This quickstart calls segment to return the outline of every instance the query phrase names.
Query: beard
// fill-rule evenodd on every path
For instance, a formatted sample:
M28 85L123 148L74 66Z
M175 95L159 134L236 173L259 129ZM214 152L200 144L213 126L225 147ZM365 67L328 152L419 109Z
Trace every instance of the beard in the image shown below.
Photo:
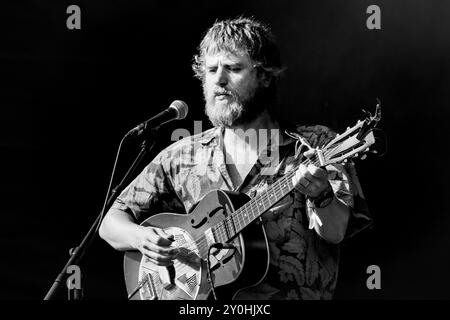
M236 126L248 123L257 118L260 114L266 110L269 99L268 100L267 90L259 86L252 90L252 92L246 97L241 96L233 90L220 90L228 95L228 101L224 101L221 103L216 102L216 96L214 92L207 94L205 86L203 86L203 91L206 105L205 106L205 112L213 126L230 128Z

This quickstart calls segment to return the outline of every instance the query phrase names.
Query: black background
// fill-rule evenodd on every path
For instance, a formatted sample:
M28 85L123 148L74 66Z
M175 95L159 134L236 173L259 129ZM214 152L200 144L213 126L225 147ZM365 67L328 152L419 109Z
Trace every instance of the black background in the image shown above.
M361 118L363 108L373 111L378 96L383 103L381 128L388 134L388 152L385 157L358 163L358 173L375 222L374 227L343 243L342 259L335 299L448 299L450 260L449 255L450 233L447 142L450 89L450 3L446 1L380 1L349 0L329 1L103 1L21 1L2 3L0 11L0 71L2 82L0 89L1 123L0 145L1 159L1 251L0 299L42 299L68 258L68 249L78 244L91 225L102 206L118 143L125 132L168 106L175 99L185 100L190 108L188 119L165 126L158 137L159 149L169 144L172 131L182 127L194 133L194 120L203 120L203 129L209 128L203 109L202 93L199 81L193 78L190 63L202 36L215 20L244 14L253 15L271 25L278 39L283 61L287 69L280 88L280 116L292 122L307 124L321 123L341 132ZM126 299L122 272L122 255L97 238L82 264L87 299ZM381 7L381 31L366 28L367 6L375 4ZM81 30L68 30L66 9L72 3L81 7ZM368 265L378 265L381 269L381 290L368 290L366 286ZM120 177L138 149L133 145L127 145L117 173Z

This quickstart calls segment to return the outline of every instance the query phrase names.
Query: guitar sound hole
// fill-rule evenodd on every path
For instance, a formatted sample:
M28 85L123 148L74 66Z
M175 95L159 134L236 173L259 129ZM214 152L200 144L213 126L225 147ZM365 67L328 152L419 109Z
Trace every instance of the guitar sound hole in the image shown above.
M209 212L208 216L211 217L212 217L218 212L224 209L222 206L220 206L214 209L210 212Z
M204 218L196 225L194 225L195 221L193 218L191 221L192 227L196 229L199 228L207 222L207 218L206 217Z

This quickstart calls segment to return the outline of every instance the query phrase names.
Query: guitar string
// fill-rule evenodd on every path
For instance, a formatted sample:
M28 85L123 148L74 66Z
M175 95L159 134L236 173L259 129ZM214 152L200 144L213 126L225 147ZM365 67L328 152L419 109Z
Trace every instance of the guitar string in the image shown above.
M308 165L311 163L317 163L319 158L316 154L310 158L307 159L296 166L284 176L274 183L270 188L265 190L260 194L236 210L227 217L217 224L211 227L212 230L217 232L212 236L217 236L217 238L224 239L224 242L228 241L230 237L229 238L225 225L223 230L218 225L231 222L233 227L234 225L233 217L236 217L242 221L244 225L244 228L259 216L259 214L253 217L255 209L261 209L261 206L257 203L263 203L263 210L265 210L265 202L269 201L268 205L271 206L270 201L265 195L268 193L268 190L279 188L275 193L279 191L281 194L275 197L285 196L295 187L291 187L292 178L301 164ZM208 246L208 242L204 234L198 238L193 240L193 242L187 245L181 247L190 250L198 249L204 252ZM243 210L249 211L250 210L252 217L248 218L250 222L246 223L244 218L239 218L238 215L240 215ZM322 154L326 157L342 145L338 145L329 150L325 150ZM237 230L231 238L244 229L240 227L240 230ZM287 187L289 190L285 194L283 188ZM275 200L277 203L281 198ZM194 252L191 251L190 254Z
M274 183L265 190L257 197L249 201L249 203L245 205L238 209L230 215L237 219L238 221L242 220L245 226L245 218L240 218L243 216L248 218L248 209L250 209L250 215L253 215L254 209L261 209L266 210L266 206L270 206L279 201L281 196L285 195L291 190L296 186L292 186L292 176L297 172L298 167L294 167L296 168L289 172L279 180ZM275 202L271 204L271 196L275 195ZM249 222L258 217L258 214L256 217L250 216ZM307 160L301 164L309 165ZM247 212L247 214L242 214L243 210ZM289 191L284 192L285 189L289 189ZM280 195L276 194L279 190Z
M242 220L244 226L243 228L239 227L239 230L236 230L235 234L239 233L245 226L261 215L257 214L254 218L253 216L249 219L249 223L246 223L244 218L248 217L246 213L242 213L244 211L248 213L249 206L251 214L255 212L255 209L261 209L266 210L266 205L270 208L273 204L279 201L281 199L277 199L276 191L277 187L283 195L283 188L290 189L285 193L286 194L295 187L291 186L292 182L292 177L296 172L299 166L297 166L289 172L282 178L277 181L267 189L258 196L251 200L243 206L232 213L227 217L223 220L231 220L231 223L234 227L234 218L238 218L236 219L240 226ZM339 144L329 149L324 151L324 156L327 157L328 156L337 149L343 145ZM301 163L307 165L313 162L317 165L317 160L318 156L314 155L314 156ZM271 203L271 197L275 194L275 202ZM276 183L279 186L275 186Z
M227 230L223 228L219 225L230 222L230 216L236 217L243 210L254 212L258 207L258 209L262 208L256 203L264 203L268 200L263 196L268 192L265 189L261 194L254 198L217 224L211 227L216 234L212 234L225 242L229 240ZM283 196L283 187L292 190L292 188L289 183L299 167L300 165L296 166L284 176L273 184L270 188L278 188L281 194L277 197ZM203 252L208 248L208 243L205 235L201 235L198 239L193 239L193 243L183 248L192 250L196 248ZM317 162L318 156L314 155L314 156L305 160L300 164L308 165L313 162ZM328 155L338 147L333 148L324 152L324 156ZM244 219L242 219L245 227L247 225L258 216L249 218L249 222L246 224ZM234 236L244 228L235 232ZM278 201L282 198L275 200ZM235 223L232 220L231 223ZM285 195L289 192L288 190Z
M251 200L240 208L224 219L219 223L211 227L216 234L212 234L218 238L223 239L225 243L229 238L226 230L222 230L222 228L217 226L220 224L230 222L230 216L235 216L244 209L247 210L253 211L257 208L261 208L257 204L255 200L261 198L262 202L267 202L262 196L268 191L266 190L259 195ZM279 197L283 195L283 185L289 189L291 189L290 185L286 185L298 169L300 164L295 167L283 177L274 183L270 188L279 188L280 193ZM193 239L193 243L183 248L190 250L197 248L201 251L207 250L208 244L205 235L201 235L198 239ZM314 156L305 160L301 164L307 165L313 162L317 162L318 156L314 155ZM247 225L256 218L252 217ZM328 152L331 153L335 148ZM232 237L240 231L235 232L235 233ZM327 152L325 150L324 156ZM244 224L245 226L245 220L243 220ZM275 201L279 201L280 199Z
M279 191L283 197L293 189L292 182L292 178L296 172L300 165L296 166L282 178L277 181L267 189L244 205L232 213L221 222L211 227L213 230L217 231L217 236L226 241L233 237L254 220L262 214L254 215L255 209L261 210L261 208L266 211L266 204L269 208L281 199L277 192ZM225 224L232 227L236 226L234 218L236 218L239 225L243 222L244 227L237 227L240 229L235 231L231 230L234 234L229 237ZM339 144L330 149L324 151L323 154L326 158L328 156L337 149L343 145ZM303 162L301 164L307 165L313 162L317 164L318 156L314 155L313 157L307 159ZM199 246L203 246L203 241L207 239L198 239ZM276 199L274 203L271 203L270 196L273 196L274 194ZM245 221L246 217L250 220L247 224ZM248 218L248 211L250 211L250 218ZM288 189L288 191L284 193L284 189ZM247 214L243 213L244 209Z
M225 224L235 226L234 220L236 220L240 226L241 222L244 226L242 229L239 225L238 230L233 231L232 238L261 214L255 214L253 213L269 208L274 203L271 203L270 196L275 196L275 203L277 202L293 188L292 184L292 180L290 180L297 170L299 166L296 166L293 170L289 172L282 178L273 184L267 189L231 214L223 220ZM218 232L220 238L227 239L228 235L226 230L222 230L219 227ZM307 162L312 162L309 158L301 164L310 164ZM248 219L248 223L246 222L246 218ZM285 190L289 191L284 192Z
M223 238L225 242L236 235L255 219L262 214L254 214L257 209L261 212L261 206L264 211L266 210L266 204L270 208L273 204L277 202L288 193L296 186L292 186L292 178L296 172L300 165L296 166L284 176L259 195L233 212L219 223L210 228L217 232L218 238ZM234 219L235 217L240 226L243 221L243 227L238 227L239 230L231 230L233 233L230 238L225 225L235 227L236 225ZM326 157L343 145L341 144L333 146L334 147L324 151L323 154ZM301 164L307 165L313 162L317 164L318 156L314 155L313 157L307 159L303 162ZM204 236L198 239L199 246L203 246ZM272 196L275 195L275 202L271 203L270 196ZM245 218L248 218L248 223L245 222ZM281 193L281 195L277 195L277 191ZM284 192L285 188L289 191Z
M192 249L198 248L200 252L201 251L206 250L208 245L206 237L203 234L199 239L194 239L193 243L187 244L189 245L183 248ZM212 227L215 231L215 237L226 242L228 239L228 235L226 231L222 228L217 228L218 224ZM284 193L283 185L286 186L286 182L284 183L275 183L270 187L275 189L274 192L278 201ZM180 267L176 268L179 272L183 273L190 269L187 265L179 263L182 265ZM250 208L246 208L246 210L250 209L250 211L256 209L255 205L250 205ZM242 211L241 207L232 214L237 213L238 210ZM263 198L264 192L259 195ZM306 164L308 163L309 159L303 163ZM296 171L297 167L295 167L293 171ZM224 221L230 217L228 217L221 221ZM249 223L253 220L249 218ZM283 179L289 174L285 174L287 175L281 179ZM238 220L239 225L241 220ZM265 198L263 202L266 202ZM236 233L240 233L237 230ZM255 198L251 200L255 200ZM244 222L245 225L245 219Z

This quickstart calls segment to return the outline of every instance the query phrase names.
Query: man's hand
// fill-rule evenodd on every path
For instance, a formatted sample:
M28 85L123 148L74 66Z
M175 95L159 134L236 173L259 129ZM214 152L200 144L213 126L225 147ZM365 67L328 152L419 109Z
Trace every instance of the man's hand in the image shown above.
M312 164L307 165L301 164L300 165L292 179L293 184L299 191L312 198L316 198L325 190L329 187L328 175L326 170L320 168Z
M152 262L156 265L161 266L168 266L173 264L173 260L177 257L179 250L171 246L174 240L173 235L170 235L164 232L162 229L153 227L146 227L140 226L138 230L136 242L135 247Z
M310 218L310 228L314 227L317 233L324 239L332 243L336 244L342 241L344 237L350 215L350 210L348 206L334 197L330 203L324 207L316 208ZM292 179L294 186L303 193L313 199L318 197L328 188L332 188L328 180L328 175L327 171L311 164L307 166L301 164Z

